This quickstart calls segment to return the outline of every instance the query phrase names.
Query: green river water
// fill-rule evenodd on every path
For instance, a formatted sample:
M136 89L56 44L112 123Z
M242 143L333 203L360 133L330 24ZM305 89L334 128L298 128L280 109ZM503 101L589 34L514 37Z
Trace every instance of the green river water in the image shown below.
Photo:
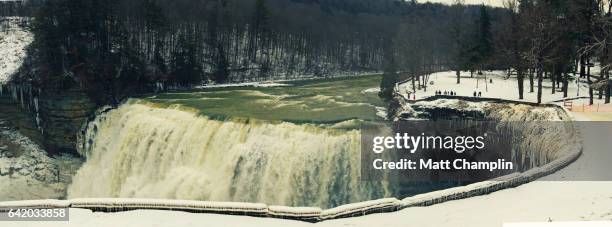
M290 122L295 123L334 123L354 119L369 120L382 120L381 113L385 105L382 100L378 97L376 89L379 87L381 76L376 75L367 76L285 82L289 86L275 87L242 87L212 88L182 92L159 94L147 97L143 99L166 107L174 105L196 109L200 114L212 117L231 117Z

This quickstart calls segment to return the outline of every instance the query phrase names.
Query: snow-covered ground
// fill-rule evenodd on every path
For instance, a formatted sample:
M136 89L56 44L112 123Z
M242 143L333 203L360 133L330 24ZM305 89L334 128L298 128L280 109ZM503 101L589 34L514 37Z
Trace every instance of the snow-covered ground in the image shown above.
M46 152L35 143L28 138L9 126L0 118L0 201L60 198L64 198L67 185L76 171L79 167L81 163L80 159L69 155L64 155L53 157L49 157Z
M518 101L518 83L515 76L507 79L505 71L489 71L482 72L486 75L475 75L472 79L469 72L461 72L461 84L456 84L456 72L447 71L430 75L430 80L434 84L428 84L427 91L417 90L416 98L419 99L435 95L435 91L452 91L456 92L458 96L473 96L474 92L481 92L483 97L494 98L498 98ZM542 101L545 103L556 101L563 100L563 92L558 91L552 95L552 84L550 79L544 79L543 84ZM588 86L581 82L579 87L574 81L569 81L568 98L584 97L588 97ZM524 100L520 101L537 102L537 80L534 81L534 92L530 92L530 83L527 77L524 82ZM412 92L411 81L400 85L399 92L407 96L407 94ZM581 99L572 101L576 104L588 103L588 99ZM598 101L596 91L595 90L595 103L603 103L604 99ZM594 74L597 74L596 69L594 69ZM492 78L492 83L489 82ZM414 97L410 96L411 100Z
M0 84L4 83L9 80L12 75L19 69L26 55L26 47L31 44L33 40L33 34L17 24L17 18L12 17L8 18L4 18L0 17L0 21L6 20L9 23L0 23Z

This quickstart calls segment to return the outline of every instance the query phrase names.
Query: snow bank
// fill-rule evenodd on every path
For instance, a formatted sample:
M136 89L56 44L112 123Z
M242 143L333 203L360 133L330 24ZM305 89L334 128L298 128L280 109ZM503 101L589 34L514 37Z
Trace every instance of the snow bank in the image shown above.
M326 78L303 75L294 79L288 79L274 80L262 81L246 82L223 84L210 84L193 87L199 89L223 88L236 87L288 87L293 85L286 82L303 81L308 81L324 79ZM364 72L360 73L335 73L333 78L352 77L356 77L374 75L382 75L382 72ZM380 91L380 88L373 88L362 91L362 93L369 93L376 92Z
M71 181L71 177L76 171L81 164L81 160L75 157L68 155L59 155L55 157L49 157L44 150L28 138L16 130L4 126L2 119L0 119L0 201L11 200L45 199L50 198L62 198L65 194L67 184Z
M9 18L0 18L0 20L8 20L8 28L0 29L0 84L6 83L19 68L23 62L26 56L26 48L33 42L33 34L26 29L18 25L18 18L11 17Z

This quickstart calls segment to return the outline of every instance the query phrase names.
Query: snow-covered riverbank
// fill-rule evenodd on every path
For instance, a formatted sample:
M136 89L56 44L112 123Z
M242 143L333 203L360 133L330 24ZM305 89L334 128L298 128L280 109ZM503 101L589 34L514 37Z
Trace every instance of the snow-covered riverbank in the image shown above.
M447 71L432 74L429 81L434 84L428 84L427 91L422 90L417 90L416 95L416 99L420 99L432 96L434 96L436 91L447 92L453 91L459 96L466 96L470 97L474 96L474 92L481 93L482 97L489 98L497 98L518 101L533 102L537 102L537 81L534 82L534 92L530 92L530 83L527 77L524 82L524 100L518 100L518 83L515 76L507 78L505 71L500 71L482 72L486 75L478 75L474 74L474 77L470 77L470 72L461 72L461 83L457 84L455 72ZM543 83L542 102L546 103L558 101L564 99L563 92L558 90L555 94L552 94L552 84L550 79L545 79ZM588 85L585 83L576 84L574 80L568 84L568 99L583 97L588 97ZM399 85L399 92L408 98L408 93L412 93L411 82L407 82ZM588 99L584 98L573 101L576 104L588 103ZM597 99L597 91L595 91L595 103L603 103L604 100ZM415 98L410 95L410 99Z
M326 79L319 77L311 77L303 76L296 79L272 80L265 81L243 82L238 83L218 84L210 84L198 86L193 87L196 89L205 89L220 88L243 87L284 87L293 86L290 82L303 81L308 81ZM369 72L353 73L349 73L343 72L345 73L340 73L334 74L333 80L334 79L352 77L366 76L371 75L382 75L382 72ZM377 87L372 89L378 89Z
M9 126L0 118L0 201L59 198L64 198L67 186L70 182L72 177L81 164L80 159L70 155L62 155L51 157L38 145L27 137Z

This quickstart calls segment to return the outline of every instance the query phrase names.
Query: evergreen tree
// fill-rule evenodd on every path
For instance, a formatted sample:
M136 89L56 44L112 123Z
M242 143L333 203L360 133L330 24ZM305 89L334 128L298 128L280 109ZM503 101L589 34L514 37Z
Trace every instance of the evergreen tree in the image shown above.
M164 44L163 41L159 40L156 42L154 54L153 61L152 63L156 66L160 73L165 74L168 72L168 71L165 59L162 52L164 48Z
M256 0L255 5L255 9L253 15L252 23L250 26L250 43L249 54L252 61L256 62L258 57L258 51L264 51L266 47L269 30L269 11L266 4L266 0Z
M480 17L479 22L478 37L476 47L475 60L474 64L481 69L485 68L493 52L492 38L491 25L491 20L487 9L484 5L480 7Z
M202 81L201 74L201 69L196 59L196 54L195 45L193 44L193 40L189 37L181 37L179 40L179 45L180 47L178 51L174 53L173 64L173 75L174 81L180 85L185 87L194 84L198 84Z
M451 34L453 46L453 53L452 55L454 63L453 67L456 73L457 84L460 84L461 80L461 70L466 70L466 59L468 59L465 41L464 32L465 34L464 15L464 11L465 9L462 0L456 0L452 7L453 11L453 17L451 23Z
M380 86L380 91L379 96L383 99L387 101L391 100L393 98L393 94L395 87L398 82L397 65L395 54L393 48L394 50L393 40L387 40L387 44L385 48L384 61L385 66L384 67L384 71Z
M229 65L225 52L221 44L217 44L217 47L219 54L218 58L217 56L216 68L214 74L214 81L217 83L227 83L229 79L229 68L228 70Z

